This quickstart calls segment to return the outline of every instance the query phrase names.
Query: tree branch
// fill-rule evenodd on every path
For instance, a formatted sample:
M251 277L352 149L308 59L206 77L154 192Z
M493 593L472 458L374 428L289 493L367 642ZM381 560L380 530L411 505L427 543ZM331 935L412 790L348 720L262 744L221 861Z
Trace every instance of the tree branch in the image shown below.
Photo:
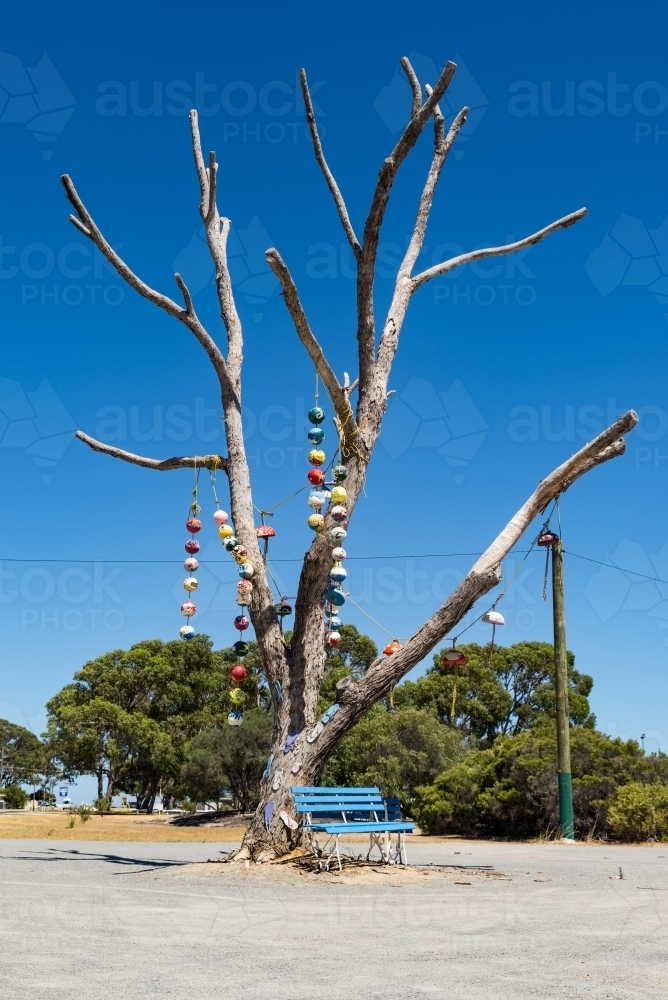
M422 105L422 89L417 76L408 58L406 57L401 57L400 62L410 85L413 99L412 104L411 118L415 117Z
M78 217L70 215L70 221L97 246L100 251L123 279L142 296L184 324L194 335L208 355L220 379L226 378L224 357L215 342L202 325L195 312L192 300L180 275L175 275L175 280L184 297L186 308L181 307L167 296L152 289L135 274L107 241L95 223L77 192L69 175L63 175L61 179L69 201L78 213Z
M77 216L70 215L70 221L95 244L103 255L125 281L141 295L179 320L185 321L186 311L167 296L154 290L139 278L129 267L106 240L92 218L78 194L69 175L65 174L61 178L67 197L77 213Z
M511 244L472 251L455 257L436 265L417 275L412 280L412 291L414 291L424 283L459 266L485 258L509 254L539 242L548 235L560 229L566 229L587 215L587 209L583 207L552 223L530 236Z
M279 281L283 290L283 296L300 340L308 352L338 411L345 409L347 397L334 372L326 358L320 345L310 328L309 323L299 298L296 286L287 266L275 248L270 248L265 253L266 260Z
M466 106L457 115L449 128L447 136L443 135L444 121L438 104L434 110L434 153L431 166L420 198L414 228L406 253L398 271L391 303L384 326L378 350L377 372L379 384L385 389L397 348L400 333L413 291L411 273L423 245L436 187L449 152L466 119L469 110Z
M361 248L354 231L343 197L331 171L325 159L320 138L317 129L314 111L307 80L306 71L302 68L299 75L302 93L306 111L306 116L312 140L315 156L324 176L335 203L342 225L355 256L358 260L361 253Z
M93 450L127 462L136 465L158 471L168 471L181 468L205 468L213 470L220 469L228 471L228 458L216 455L212 455L185 457L176 457L160 460L137 455L101 442L78 430L75 436L86 444Z
M342 707L320 738L319 752L336 745L353 723L415 666L460 622L478 599L494 587L501 579L501 563L537 515L579 478L597 466L624 453L626 444L619 436L629 433L637 423L638 417L634 411L629 411L541 481L535 491L473 566L465 578L426 623L421 626L400 650L391 656L377 659L369 668L361 682L340 682L338 689Z
M364 405L364 398L371 389L375 359L375 333L373 307L373 286L379 238L390 191L401 164L417 141L426 123L448 87L456 68L454 63L448 61L427 100L412 117L391 153L385 160L379 173L370 208L365 224L361 255L359 259L357 289L359 363L360 387L360 408Z

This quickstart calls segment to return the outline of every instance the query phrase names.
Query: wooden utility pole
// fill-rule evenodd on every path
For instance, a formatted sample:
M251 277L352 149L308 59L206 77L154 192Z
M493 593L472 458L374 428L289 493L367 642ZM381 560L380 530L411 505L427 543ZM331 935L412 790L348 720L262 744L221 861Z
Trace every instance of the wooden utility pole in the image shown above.
M561 540L557 540L552 546L553 618L554 632L555 680L558 774L559 816L562 837L569 840L574 840L574 828L569 723L567 657L563 563L563 552Z

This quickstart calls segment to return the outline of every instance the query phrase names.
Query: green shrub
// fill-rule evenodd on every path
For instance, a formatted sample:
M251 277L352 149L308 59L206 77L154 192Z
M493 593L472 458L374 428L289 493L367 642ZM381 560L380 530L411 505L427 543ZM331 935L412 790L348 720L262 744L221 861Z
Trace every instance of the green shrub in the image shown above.
M632 782L618 789L610 802L608 810L608 824L613 835L619 840L634 841L664 839L668 837L668 786L660 784L645 784L638 782Z
M76 812L80 819L82 823L87 822L90 818L93 812L90 806L86 804L82 804L77 808Z
M474 751L462 761L444 771L430 784L416 788L414 814L422 830L429 833L455 833L468 836L526 838L549 834L558 830L557 763L556 732L552 721L543 720L530 731L516 736L498 738L490 749ZM608 822L609 806L618 788L630 784L668 783L668 758L662 755L645 756L635 741L624 742L585 727L571 729L571 754L575 826L577 835L618 836Z
M6 808L11 809L23 809L28 799L28 795L19 785L11 784L4 789L3 795L6 804Z

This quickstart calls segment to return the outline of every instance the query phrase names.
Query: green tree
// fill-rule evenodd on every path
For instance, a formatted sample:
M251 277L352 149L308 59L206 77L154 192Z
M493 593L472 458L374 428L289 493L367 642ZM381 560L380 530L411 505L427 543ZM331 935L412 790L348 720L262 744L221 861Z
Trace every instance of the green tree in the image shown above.
M6 808L11 809L23 809L28 799L27 793L17 784L11 784L6 786L2 795L5 801Z
M359 632L355 625L345 624L338 629L342 640L337 647L328 647L325 664L325 669L320 688L318 704L318 712L322 712L337 700L336 683L345 676L352 676L356 681L360 679L378 654L377 647L371 638Z
M531 728L538 718L555 716L554 657L552 644L540 642L522 642L509 647L483 646L473 643L459 647L467 659L467 664L455 668L445 660L444 649L435 655L433 664L423 677L414 682L408 681L396 688L394 698L397 707L410 704L432 711L444 722L470 733L481 746L491 746L498 735L516 735ZM574 666L575 656L568 652L569 703L571 725L593 727L596 721L590 711L588 697L593 685L592 678L577 671ZM455 695L455 711L452 715L453 691Z
M632 782L618 789L609 804L608 813L608 824L612 834L618 839L632 841L664 839L668 838L668 785L655 783L649 784Z
M235 807L245 813L256 806L259 800L259 782L266 763L271 741L273 722L270 712L256 708L244 713L244 724L239 727L231 727L225 724L203 730L191 740L186 749L187 759L181 770L181 788L189 797L198 801L220 801L225 790L231 791Z
M6 720L0 720L0 787L7 787L12 785L37 783L45 765L45 755L44 746L38 737L29 730Z
M229 670L236 658L233 649L214 652L208 636L199 635L189 642L148 640L136 644L128 651L116 650L86 664L48 704L48 744L66 769L74 773L91 773L98 777L98 798L110 798L120 790L137 793L139 807L151 809L158 791L168 792L179 777L186 745L197 733L225 719L230 709L229 692L232 685ZM249 674L243 683L247 704L254 705L261 696L264 684L254 648L248 658Z
M556 730L552 720L545 716L529 731L513 736L499 736L491 748L474 751L462 761L443 771L432 784L415 789L415 813L421 828L428 833L456 833L468 836L487 836L521 838L538 836L556 830L558 823ZM571 730L571 755L576 832L581 836L591 834L606 835L612 832L608 819L609 802L619 787L634 782L668 782L668 757L660 754L645 756L635 741L622 742L585 726Z
M447 766L462 758L465 752L465 742L461 733L444 725L430 712L409 706L393 711L378 703L347 735L327 763L323 776L323 784L345 786L377 785L386 796L399 796L405 809L411 809L415 787L433 780Z

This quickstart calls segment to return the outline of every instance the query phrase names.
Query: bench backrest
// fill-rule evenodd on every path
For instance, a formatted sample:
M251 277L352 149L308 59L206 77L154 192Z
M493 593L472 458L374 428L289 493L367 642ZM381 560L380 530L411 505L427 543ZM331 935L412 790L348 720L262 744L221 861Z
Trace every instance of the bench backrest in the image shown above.
M397 799L384 800L378 787L355 788L351 787L315 787L293 786L291 790L297 814L309 814L318 819L334 818L354 821L372 819L376 817L380 820L394 820L401 819L399 804Z

